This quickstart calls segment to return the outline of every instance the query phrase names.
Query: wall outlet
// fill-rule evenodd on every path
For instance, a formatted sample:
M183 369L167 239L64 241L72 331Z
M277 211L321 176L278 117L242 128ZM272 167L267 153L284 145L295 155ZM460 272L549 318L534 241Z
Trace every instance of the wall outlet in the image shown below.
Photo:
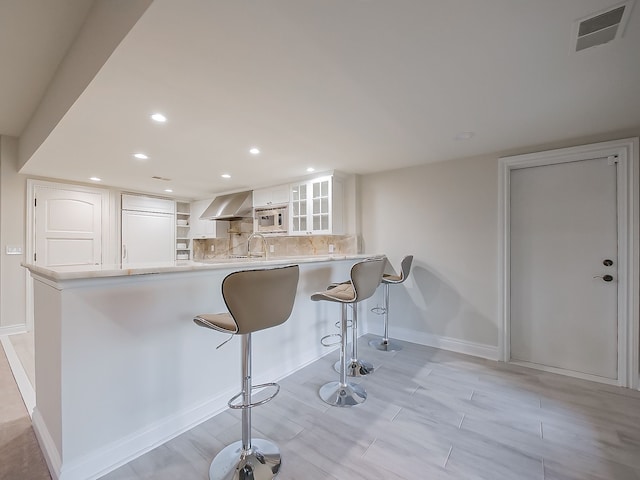
M210 247L210 252L214 252L215 248L214 244L211 244Z
M274 245L270 245L269 247L269 251L270 253L274 253L275 251L275 247Z
M333 253L334 251L334 246L333 244L329 244L328 248L329 252L329 253Z

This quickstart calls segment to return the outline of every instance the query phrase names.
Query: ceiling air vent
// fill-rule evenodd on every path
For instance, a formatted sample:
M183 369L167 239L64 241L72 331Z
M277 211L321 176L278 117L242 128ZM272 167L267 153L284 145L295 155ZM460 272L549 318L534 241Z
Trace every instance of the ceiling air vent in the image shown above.
M575 51L580 51L592 47L604 44L621 37L634 0L630 0L604 11L580 20L577 23L577 39L575 45Z

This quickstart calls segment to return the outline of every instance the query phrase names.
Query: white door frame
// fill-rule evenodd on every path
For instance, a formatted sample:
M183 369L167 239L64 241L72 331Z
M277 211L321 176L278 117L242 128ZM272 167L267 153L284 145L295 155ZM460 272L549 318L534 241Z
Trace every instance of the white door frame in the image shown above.
M536 166L549 165L605 157L617 157L618 246L618 378L613 384L637 389L639 385L639 289L640 283L638 279L639 267L638 262L639 214L637 205L639 192L638 169L639 163L638 156L639 144L638 137L521 155L499 158L499 311L501 322L499 333L499 348L500 360L510 363L510 213L510 170ZM579 377L602 381L597 376L574 374ZM547 368L552 372L558 369Z
M27 179L26 194L26 218L25 263L31 263L35 250L35 227L34 200L36 187L70 190L79 192L92 193L101 195L102 221L102 230L101 234L102 248L101 259L102 263L111 263L114 254L112 237L113 233L111 208L112 210L111 192L107 189L74 184L67 184L36 179ZM33 282L31 276L26 275L26 304L27 330L31 331L33 327Z

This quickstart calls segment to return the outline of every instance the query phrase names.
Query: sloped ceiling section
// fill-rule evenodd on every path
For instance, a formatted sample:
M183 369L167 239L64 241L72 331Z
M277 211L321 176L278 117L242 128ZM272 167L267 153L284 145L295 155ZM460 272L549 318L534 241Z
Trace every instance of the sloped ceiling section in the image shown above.
M57 68L56 72L24 131L20 136L19 155L20 166L24 165L45 140L81 94L122 40L151 3L153 0L96 0L92 3L84 1L91 6L77 35ZM56 5L57 1L48 3Z
M54 1L16 0L2 0L0 7L0 62L2 74L0 78L0 134L19 137L44 93L62 59L82 26L92 5L92 1L82 0L58 0Z

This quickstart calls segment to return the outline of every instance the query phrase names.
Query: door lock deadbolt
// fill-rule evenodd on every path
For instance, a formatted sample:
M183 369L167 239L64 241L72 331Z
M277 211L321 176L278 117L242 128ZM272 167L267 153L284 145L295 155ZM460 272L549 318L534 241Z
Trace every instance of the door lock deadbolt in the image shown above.
M606 266L611 266L613 265L613 261L609 259L605 259L603 262L603 265Z
M594 279L597 278L602 278L602 280L606 282L610 282L613 280L613 276L612 276L608 274L606 275L597 275L593 277Z

